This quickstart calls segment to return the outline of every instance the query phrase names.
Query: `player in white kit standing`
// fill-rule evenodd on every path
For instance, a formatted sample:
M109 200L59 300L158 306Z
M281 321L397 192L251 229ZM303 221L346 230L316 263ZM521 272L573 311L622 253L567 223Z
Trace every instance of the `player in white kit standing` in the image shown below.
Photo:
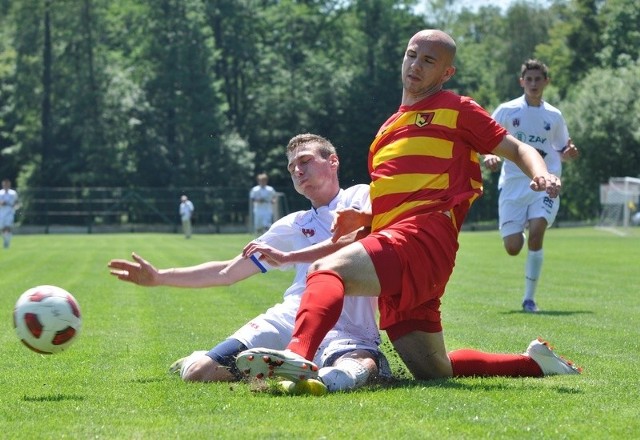
M6 178L2 180L2 189L0 189L0 227L2 231L3 241L3 248L9 248L12 237L12 230L15 219L15 212L19 205L17 192L11 188L11 181Z
M541 273L544 257L543 242L546 229L552 225L557 215L561 198L550 198L546 193L532 191L529 186L530 180L512 161L504 160L499 179L499 226L505 249L509 255L517 256L525 244L525 228L529 228L528 251L525 266L525 288L522 306L524 312L534 313L539 311L535 300L536 287ZM576 158L579 153L569 136L567 125L560 111L542 99L543 91L550 81L547 66L538 60L528 60L521 66L520 84L524 91L523 96L502 104L494 112L492 117L518 139L534 147L544 159L550 173L560 177L562 170L562 162ZM501 160L498 156L486 155L483 163L491 170L497 170Z

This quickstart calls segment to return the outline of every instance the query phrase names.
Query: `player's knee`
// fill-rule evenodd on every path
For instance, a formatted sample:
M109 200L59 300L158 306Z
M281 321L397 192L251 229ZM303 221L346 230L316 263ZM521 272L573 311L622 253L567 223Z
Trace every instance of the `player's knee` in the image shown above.
M309 275L315 272L320 271L331 270L335 270L334 266L327 259L323 258L322 258L310 264L309 269L308 267L307 275Z
M520 252L522 248L523 247L517 246L510 246L506 244L505 245L505 249L508 255L513 256L517 256Z
M504 247L508 255L517 256L520 252L524 246L525 238L523 233L519 233L504 237L503 241Z

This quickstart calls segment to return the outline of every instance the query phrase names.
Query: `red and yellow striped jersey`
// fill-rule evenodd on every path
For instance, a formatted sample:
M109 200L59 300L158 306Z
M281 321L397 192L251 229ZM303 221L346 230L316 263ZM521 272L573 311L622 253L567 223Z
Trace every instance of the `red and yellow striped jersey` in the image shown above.
M455 226L459 229L471 205L482 193L482 179L478 154L489 154L501 141L508 132L495 122L486 111L471 99L448 91L441 91L411 106L403 106L383 124L370 147L368 163L371 180L370 189L373 217L372 230L377 231L392 223L416 214L437 211L452 211Z

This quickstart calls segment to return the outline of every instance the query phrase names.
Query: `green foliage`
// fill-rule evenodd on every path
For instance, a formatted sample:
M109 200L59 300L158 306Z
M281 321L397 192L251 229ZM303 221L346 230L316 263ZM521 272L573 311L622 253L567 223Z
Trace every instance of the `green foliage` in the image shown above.
M333 141L339 149L343 183L367 183L366 151L379 125L398 107L401 98L400 63L407 39L420 28L443 28L458 40L457 73L446 86L474 99L490 111L499 104L522 93L516 78L523 59L536 56L548 64L554 84L546 97L565 112L562 101L573 92L585 89L582 81L596 68L634 68L640 45L638 28L639 6L632 0L558 0L545 7L536 2L516 1L504 10L494 6L468 9L456 1L376 0L267 1L263 0L79 0L71 3L52 0L0 1L0 172L27 187L55 186L84 187L110 186L178 188L201 186L252 186L256 171L268 171L274 187L289 187L283 148L292 135L302 132L318 132ZM581 193L569 211L574 218L594 216L596 194ZM592 167L586 154L573 165L566 178L584 177ZM622 107L612 104L613 118L629 119ZM495 210L476 211L485 221ZM611 101L627 101L624 91L622 96L611 95ZM608 169L613 175L621 175L627 168ZM577 113L589 112L592 108L578 108ZM581 137L570 124L570 133Z
M1 360L0 424L3 437L14 439L53 438L241 438L321 438L350 439L434 437L464 439L487 438L633 438L640 429L634 390L640 370L637 360L639 345L636 258L640 236L636 230L626 237L586 228L549 230L545 246L547 258L538 298L543 311L535 316L520 313L523 259L505 255L497 232L463 233L456 268L442 303L448 350L471 347L494 352L520 353L537 336L547 337L559 351L585 368L583 375L540 378L472 378L415 382L406 378L390 385L378 384L350 393L323 396L281 396L253 391L248 383L188 384L166 373L170 363L194 350L208 349L278 300L291 279L291 273L278 271L253 277L234 286L194 290L163 287L145 288L122 283L109 275L106 263L110 258L127 258L134 250L160 267L172 267L234 257L251 235L197 235L187 241L179 234L70 235L15 235L11 249L0 253L2 266L0 305L3 311L0 338L4 351ZM76 343L60 355L44 356L29 352L16 338L10 315L15 301L25 289L44 283L64 286L80 301L84 326ZM394 371L402 372L402 366L387 342L384 346Z
M640 23L640 5L637 1L631 0L612 0L604 3L599 18L602 23L603 32L602 39L603 49L599 55L603 66L610 66L615 67L627 65L631 61L638 60L640 53L640 31L637 24Z
M572 130L574 143L581 149L580 166L576 166L578 162L565 167L566 172L564 182L566 191L572 197L574 214L586 217L597 213L599 205L599 185L608 181L609 177L640 176L640 105L636 98L640 92L640 61L630 66L616 69L606 68L592 70L582 83L583 88L574 91L562 105L568 123Z

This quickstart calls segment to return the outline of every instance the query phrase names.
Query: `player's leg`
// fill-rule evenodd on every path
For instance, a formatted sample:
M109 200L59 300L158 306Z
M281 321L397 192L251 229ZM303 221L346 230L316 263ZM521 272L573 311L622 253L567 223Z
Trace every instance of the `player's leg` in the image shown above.
M523 311L535 313L538 309L535 300L535 295L539 279L541 274L544 257L544 251L542 247L545 232L547 228L547 221L543 218L537 218L529 220L529 230L528 251L525 266L525 285L523 299Z
M454 377L465 377L476 376L537 377L561 374L578 374L582 371L571 362L555 354L547 342L540 339L531 342L526 351L522 354L489 353L467 349L456 350L449 353Z
M392 341L394 347L405 364L414 377L419 380L423 380L452 377L452 366L446 351L442 332L432 333L421 331L413 331Z
M237 361L240 370L251 376L260 378L278 376L295 381L317 377L318 368L312 361L321 342L337 322L342 311L345 293L376 296L380 289L375 269L368 254L359 241L337 251L333 254L314 263L310 267L305 290L296 316L295 325L291 340L286 350L272 350L262 347L245 351L238 356Z
M354 294L362 296L377 296L381 290L374 265L367 252L360 242L355 242L326 257L319 260L310 266L306 287L296 318L292 341L287 348L307 359L312 359L325 336L337 322L341 313L345 295Z
M507 253L512 256L518 255L524 246L525 240L524 232L527 219L527 203L520 194L516 192L516 188L512 187L501 188L499 199L499 227L504 247Z
M242 377L235 364L235 359L238 354L246 349L246 346L239 341L235 339L230 338L219 344L208 352L198 351L183 359L180 368L180 374L183 380L189 382L204 382L235 381Z
M523 310L527 312L537 312L538 308L535 301L535 296L543 265L544 257L543 243L546 230L555 220L559 207L559 198L553 199L544 194L537 194L536 200L530 204L528 211L529 234L527 258L525 264L525 286L523 300Z
M184 365L182 377L187 381L229 381L241 379L245 374L237 368L236 359L240 353L252 347L265 347L278 350L284 349L291 338L293 323L298 303L294 298L282 303L277 304L244 325L227 339L219 344L207 353L203 354L193 362L191 367Z
M2 227L3 244L4 248L9 248L10 246L12 236L11 229L10 227L4 227L3 229Z

